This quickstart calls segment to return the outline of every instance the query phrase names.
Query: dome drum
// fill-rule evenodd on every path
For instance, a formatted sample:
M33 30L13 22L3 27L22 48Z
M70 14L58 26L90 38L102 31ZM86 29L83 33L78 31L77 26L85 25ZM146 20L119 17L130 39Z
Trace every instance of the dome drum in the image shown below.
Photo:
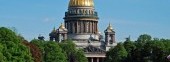
M98 16L97 12L90 11L86 10L80 10L78 11L75 10L71 11L65 12L65 17L93 17L98 18Z
M68 18L64 18L66 22L69 21L98 21L99 18L97 17L66 17Z

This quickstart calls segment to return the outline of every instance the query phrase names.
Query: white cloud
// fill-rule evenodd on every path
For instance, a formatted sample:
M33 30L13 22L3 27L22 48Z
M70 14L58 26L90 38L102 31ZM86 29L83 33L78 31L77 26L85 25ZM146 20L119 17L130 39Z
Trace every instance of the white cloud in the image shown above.
M44 18L43 22L52 22L57 20L54 18L50 18L46 17L48 18Z

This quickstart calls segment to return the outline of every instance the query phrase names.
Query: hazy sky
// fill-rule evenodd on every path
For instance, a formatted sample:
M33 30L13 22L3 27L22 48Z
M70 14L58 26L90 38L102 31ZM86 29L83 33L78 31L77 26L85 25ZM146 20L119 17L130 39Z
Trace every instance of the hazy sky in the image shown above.
M95 8L99 15L99 28L102 33L103 33L107 26L110 21L112 25L116 32L116 40L119 41L124 41L126 37L130 35L133 40L137 39L137 37L141 34L149 34L154 37L163 38L170 38L170 0L95 0ZM52 30L54 26L58 28L60 24L64 21L63 19L65 12L66 10L67 12L68 4L69 0L0 0L0 26L10 27L14 27L16 28L18 33L19 33L23 36L28 40L30 40L34 38L37 38L39 34L41 34L47 38L45 39L48 39L48 35Z

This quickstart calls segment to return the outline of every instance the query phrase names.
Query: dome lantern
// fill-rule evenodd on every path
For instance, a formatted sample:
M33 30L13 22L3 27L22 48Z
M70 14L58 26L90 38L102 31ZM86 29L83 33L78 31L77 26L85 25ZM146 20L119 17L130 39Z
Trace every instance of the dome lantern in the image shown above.
M70 0L69 5L69 7L93 7L94 5L94 4L93 0Z

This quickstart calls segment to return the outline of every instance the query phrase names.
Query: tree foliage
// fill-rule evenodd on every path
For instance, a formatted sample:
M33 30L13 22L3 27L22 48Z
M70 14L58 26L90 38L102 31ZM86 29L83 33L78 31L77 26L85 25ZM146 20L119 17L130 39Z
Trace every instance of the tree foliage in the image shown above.
M76 45L70 40L65 40L67 41L63 41L63 42L59 44L60 46L66 54L67 57L69 62L87 62L87 58L85 57L84 52L80 49L76 49Z
M31 43L32 43L38 46L41 50L43 58L42 57L43 62L50 62L50 60L54 60L52 58L56 59L57 61L57 57L60 58L66 57L65 58L65 60L68 62L87 62L87 58L85 57L84 52L80 49L81 50L77 49L76 50L76 45L70 40L66 40L60 43L55 42L51 41L47 41L35 39L30 42ZM59 49L59 52L58 50L54 51L56 50L53 51L53 48L54 49ZM61 55L62 56L57 55L57 53L60 53ZM62 52L60 52L60 49L61 49ZM59 44L59 48L58 46Z
M135 41L133 41L129 40L129 39L124 42L123 45L127 52L127 57L126 55L125 59L120 59L120 61L108 61L108 60L105 62L168 62L167 56L170 54L170 40L168 39L163 39L153 38L149 35L145 34L141 35L140 35L138 39ZM116 47L121 45L118 44L115 48L111 49L108 53L107 51L107 57L105 58L111 60L119 58L122 54L118 55L115 54L120 52L120 47Z
M87 62L87 59L84 54L84 51L80 49L77 49L76 53L75 54L75 60L76 58L75 62Z
M127 52L122 43L118 43L118 44L115 48L109 49L111 50L107 52L105 61L108 62L120 62L125 61L126 58L128 53Z
M35 45L31 43L27 42L29 41L23 40L23 42L22 43L28 47L29 47L30 50L32 54L33 59L34 57L34 62L42 62L42 56L43 58L41 50Z
M45 46L44 51L45 49L45 55L44 59L45 57L45 62L67 62L66 57L65 57L63 52L62 54L62 50L59 45L55 42L50 41L46 43Z
M16 33L9 29L4 27L0 27L0 47L1 51L0 52L0 57L1 55L0 59L3 59L0 61L5 62L33 62L33 59L31 54L29 48L24 45L21 43L21 39L17 37L19 36L16 35Z

